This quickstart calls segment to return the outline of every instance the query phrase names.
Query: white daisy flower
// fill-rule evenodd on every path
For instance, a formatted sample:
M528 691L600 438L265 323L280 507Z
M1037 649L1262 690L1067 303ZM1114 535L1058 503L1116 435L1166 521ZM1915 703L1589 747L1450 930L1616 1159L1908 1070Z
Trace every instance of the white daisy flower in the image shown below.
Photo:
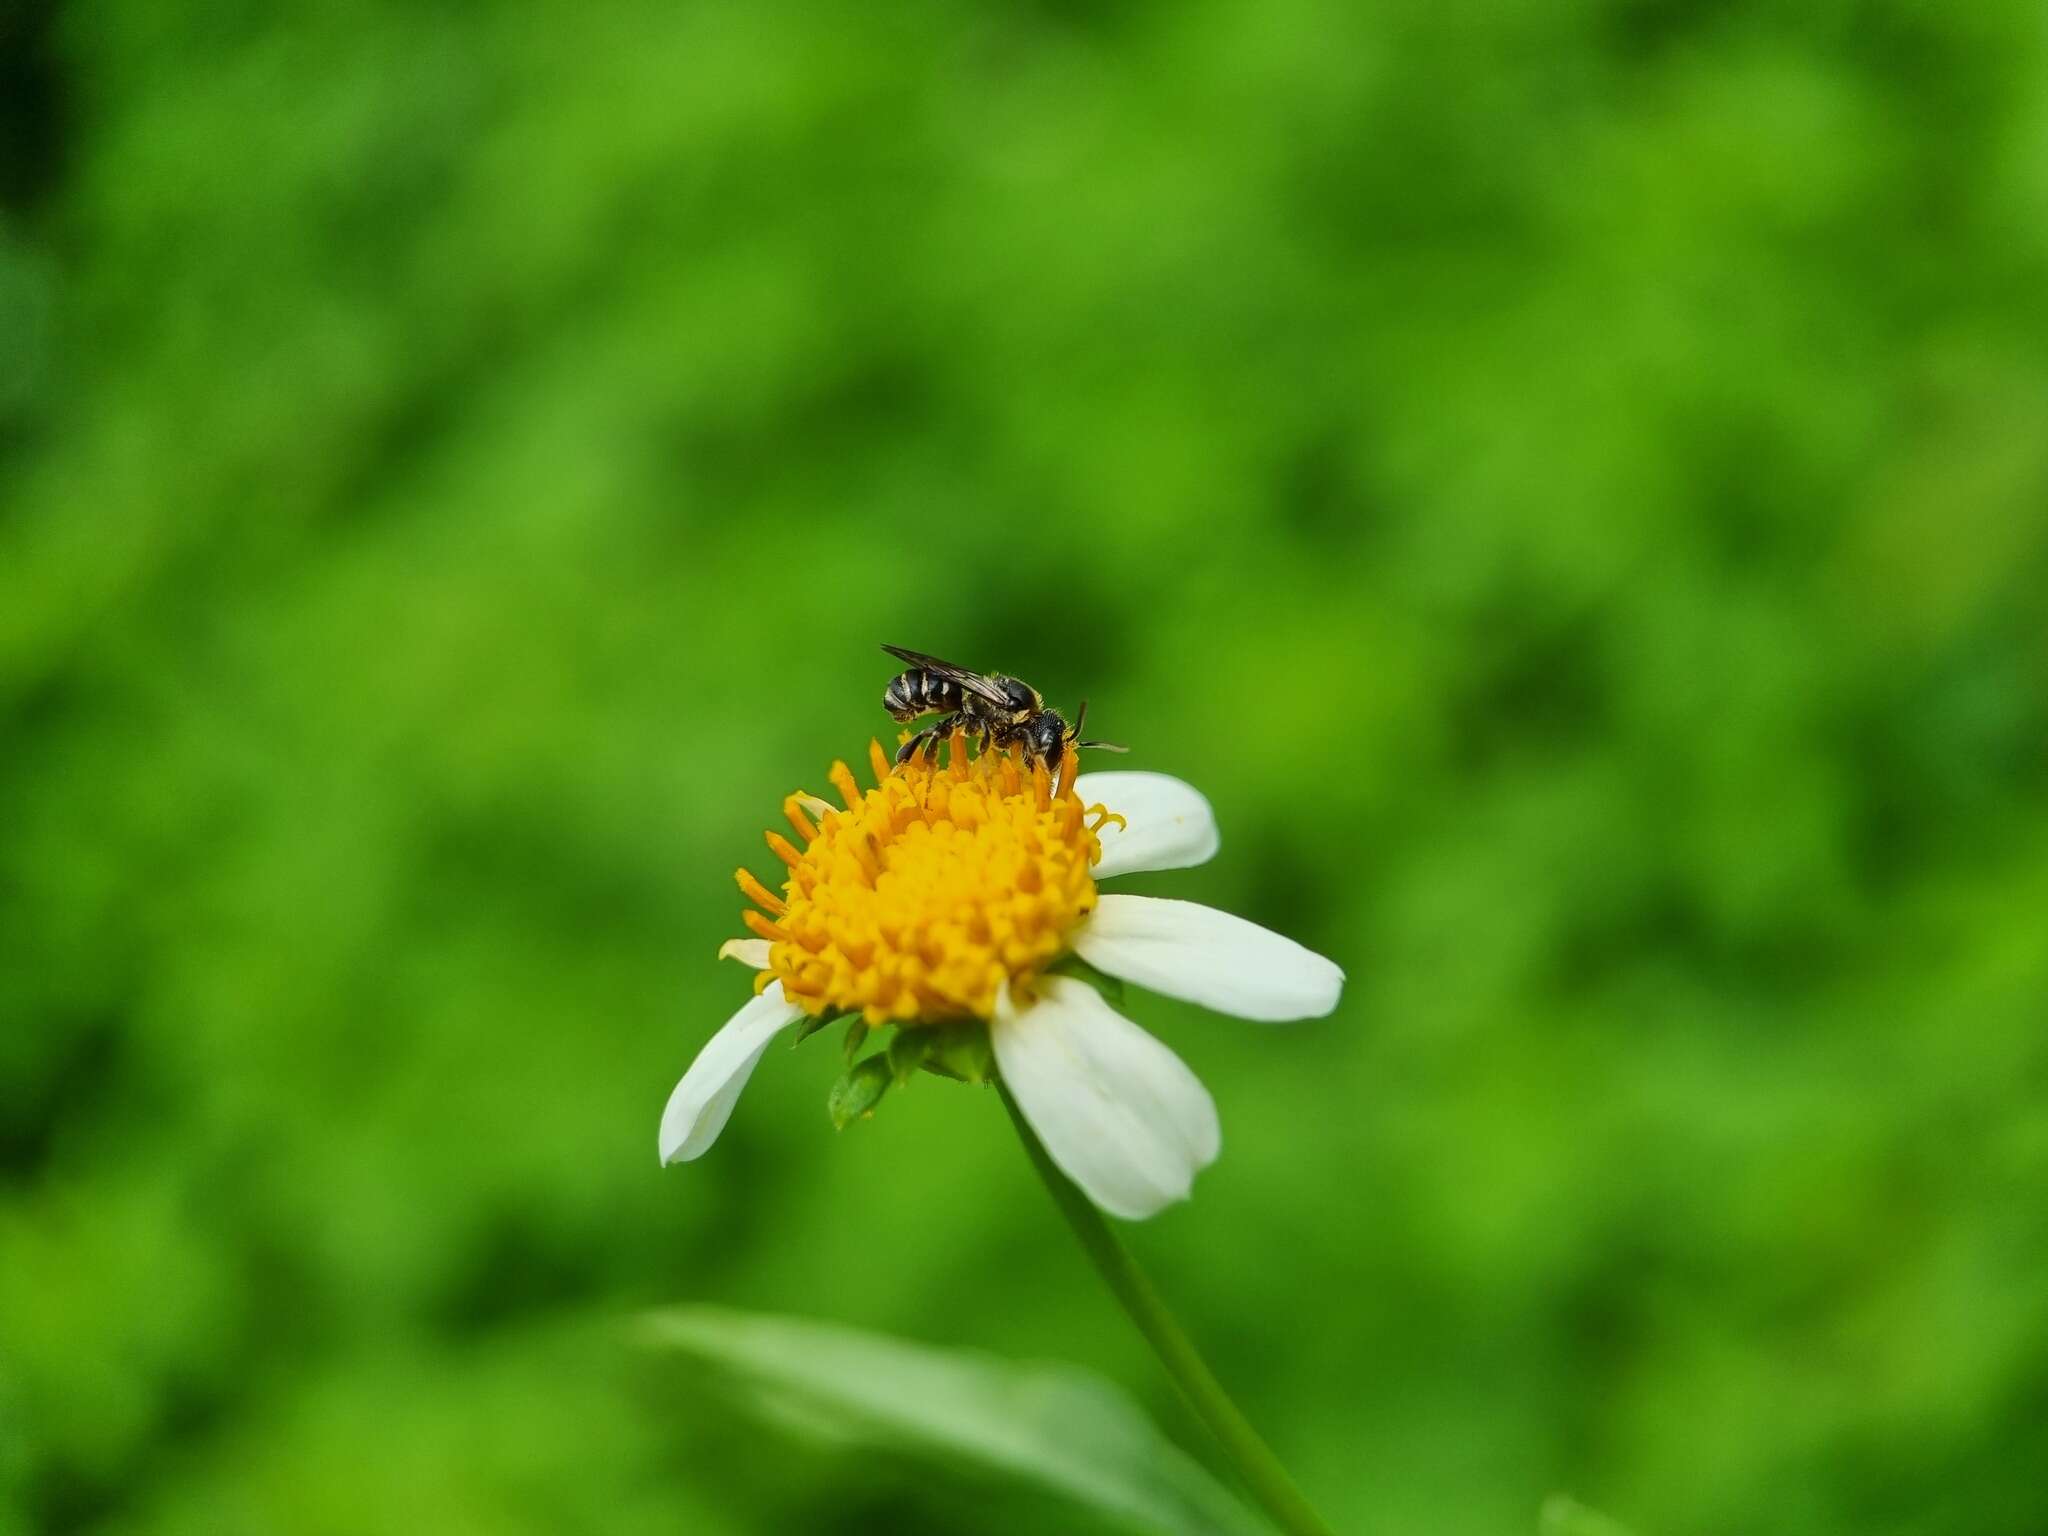
M899 767L871 743L877 787L863 792L843 762L830 773L845 809L806 795L791 795L783 809L803 847L771 831L767 843L790 869L779 897L743 869L736 878L758 910L742 913L755 938L730 941L720 952L758 970L756 993L703 1048L672 1094L659 1127L663 1163L692 1160L712 1145L768 1044L797 1021L849 1014L909 1031L983 1020L1001 1079L1057 1166L1105 1212L1137 1220L1189 1195L1194 1175L1217 1157L1221 1136L1213 1099L1188 1067L1160 1041L1121 1015L1089 983L1050 969L1071 955L1109 976L1252 1021L1277 1022L1328 1015L1338 1003L1344 975L1334 963L1285 937L1222 911L1190 902L1097 891L1101 878L1200 865L1219 849L1212 808L1193 786L1158 772L1118 771L1077 775L1071 749L1058 777L1003 752L972 756L956 735L944 767L920 754Z

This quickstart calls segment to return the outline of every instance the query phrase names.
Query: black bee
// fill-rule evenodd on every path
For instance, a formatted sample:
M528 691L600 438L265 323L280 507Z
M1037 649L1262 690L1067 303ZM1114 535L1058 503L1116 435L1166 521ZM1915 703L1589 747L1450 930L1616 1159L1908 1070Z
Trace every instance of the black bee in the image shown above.
M905 762L921 747L935 743L959 727L980 736L984 749L1020 745L1028 756L1057 770L1067 744L1117 752L1128 750L1110 743L1079 739L1087 708L1084 700L1071 728L1058 712L1046 707L1042 694L1020 679L1001 675L983 675L922 653L884 644L884 651L908 664L908 669L890 680L882 703L892 718L905 723L934 711L942 717L903 744L895 760Z

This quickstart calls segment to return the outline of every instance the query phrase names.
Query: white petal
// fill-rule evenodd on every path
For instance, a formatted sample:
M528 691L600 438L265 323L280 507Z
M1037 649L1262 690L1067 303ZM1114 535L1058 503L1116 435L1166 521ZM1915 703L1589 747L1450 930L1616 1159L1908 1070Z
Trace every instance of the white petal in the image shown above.
M1111 822L1101 830L1102 857L1092 871L1097 880L1127 873L1190 867L1205 862L1219 850L1220 837L1211 805L1199 791L1182 780L1163 774L1139 771L1107 771L1079 775L1074 788L1085 805L1100 804L1126 818L1128 826L1121 829Z
M990 1035L1004 1083L1057 1166L1103 1210L1126 1219L1142 1219L1189 1194L1194 1174L1214 1160L1221 1146L1214 1101L1188 1067L1163 1044L1109 1007L1092 987L1072 978L1049 976L1038 981L1038 999L1020 1011L1001 993Z
M1236 916L1197 903L1132 895L1102 895L1092 916L1073 934L1073 949L1099 970L1154 991L1250 1020L1276 1022L1328 1015L1339 1001L1344 975L1334 963L1285 937Z
M732 958L749 967L758 970L765 969L770 965L770 940L759 938L727 940L718 951L718 959Z
M786 1001L778 981L745 1004L700 1051L669 1098L658 1133L661 1163L693 1160L707 1150L721 1132L745 1084L776 1034L799 1018L801 1010Z

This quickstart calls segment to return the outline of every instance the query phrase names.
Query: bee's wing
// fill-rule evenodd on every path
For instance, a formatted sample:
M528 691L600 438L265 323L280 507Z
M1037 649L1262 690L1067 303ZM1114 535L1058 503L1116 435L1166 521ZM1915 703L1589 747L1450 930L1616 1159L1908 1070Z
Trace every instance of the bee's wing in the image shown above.
M930 655L900 647L885 644L881 647L889 654L911 666L919 668L944 678L998 706L1009 707L1005 694L987 677Z

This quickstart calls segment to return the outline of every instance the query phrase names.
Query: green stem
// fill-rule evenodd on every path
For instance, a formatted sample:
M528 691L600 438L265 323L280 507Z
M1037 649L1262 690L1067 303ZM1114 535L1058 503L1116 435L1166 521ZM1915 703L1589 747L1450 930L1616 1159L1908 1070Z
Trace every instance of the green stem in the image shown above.
M1289 1536L1331 1536L1330 1529L1308 1503L1266 1443L1222 1387L1148 1279L1083 1192L1057 1168L1004 1085L997 1082L1003 1102L1032 1163L1102 1278L1149 1344L1197 1416L1205 1423L1257 1502Z

